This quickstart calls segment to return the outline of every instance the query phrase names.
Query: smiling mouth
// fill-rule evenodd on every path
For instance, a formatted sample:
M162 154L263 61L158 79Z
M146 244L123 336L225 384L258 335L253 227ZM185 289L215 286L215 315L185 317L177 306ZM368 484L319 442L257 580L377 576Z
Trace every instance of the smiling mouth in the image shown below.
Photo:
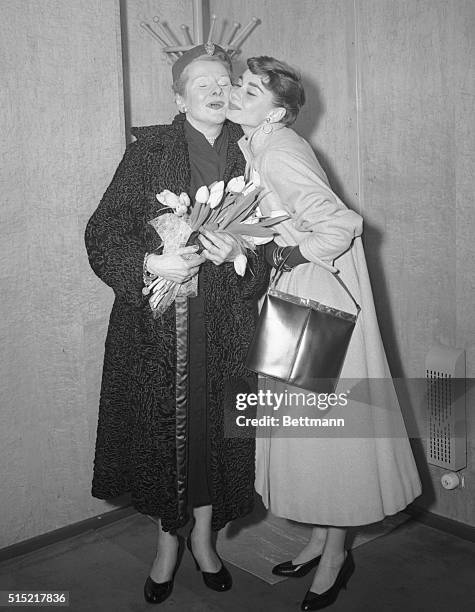
M230 101L228 107L229 110L241 110L240 107L239 107Z
M207 108L208 107L214 110L221 110L225 105L223 101L218 101L216 102L211 102L207 104Z

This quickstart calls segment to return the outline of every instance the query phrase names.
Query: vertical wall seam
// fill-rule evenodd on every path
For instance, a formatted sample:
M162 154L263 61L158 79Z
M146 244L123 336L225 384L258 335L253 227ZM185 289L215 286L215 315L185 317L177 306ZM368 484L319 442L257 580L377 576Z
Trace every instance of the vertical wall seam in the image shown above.
M357 177L358 203L359 213L362 214L364 209L364 199L362 175L361 148L361 129L360 118L361 108L360 58L360 40L358 31L359 27L358 18L358 0L353 0L354 22L354 36L355 58L355 82L356 126L356 147Z
M118 0L119 12L119 22L118 35L120 43L120 64L121 68L120 83L122 94L121 107L124 135L123 133L124 145L128 144L133 140L130 134L131 120L131 102L130 79L129 54L128 25L128 17L127 8L125 0Z

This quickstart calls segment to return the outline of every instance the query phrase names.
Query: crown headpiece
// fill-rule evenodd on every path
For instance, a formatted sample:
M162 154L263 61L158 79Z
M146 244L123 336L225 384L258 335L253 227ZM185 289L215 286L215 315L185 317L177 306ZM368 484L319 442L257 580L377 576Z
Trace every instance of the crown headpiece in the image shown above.
M186 24L181 25L184 42L182 43L174 33L168 24L155 15L153 19L158 32L148 24L144 22L140 24L143 29L162 45L162 49L166 54L172 63L187 51L204 42L203 13L203 0L192 0L193 6L193 37L190 33L190 28ZM214 52L214 43L219 44L228 54L232 58L240 52L240 46L260 22L255 16L242 30L240 22L233 22L230 33L226 37L228 41L224 40L225 28L223 28L220 41L214 40L217 16L211 15L209 31L205 45L206 52L212 56Z

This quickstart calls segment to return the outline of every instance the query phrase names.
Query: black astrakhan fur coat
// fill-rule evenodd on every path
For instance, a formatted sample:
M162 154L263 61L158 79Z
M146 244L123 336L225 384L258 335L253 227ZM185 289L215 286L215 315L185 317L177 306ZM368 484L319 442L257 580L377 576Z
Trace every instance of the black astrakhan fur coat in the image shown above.
M177 346L176 313L174 305L159 318L153 319L147 297L142 296L144 255L158 248L160 240L148 221L156 216L161 206L154 196L166 188L175 193L189 192L190 167L183 125L185 117L178 115L170 125L144 127L133 130L137 140L128 147L111 183L87 225L85 238L90 264L96 275L114 290L115 296L106 340L92 488L93 496L106 500L130 491L133 505L139 512L160 517L164 531L174 531L187 522L189 513L186 503L186 433L186 413L177 414L176 397L176 350ZM244 367L243 362L257 319L257 299L266 290L269 269L260 250L249 257L250 267L243 278L236 275L232 262L216 266L209 261L202 265L206 343L208 431L210 478L209 483L213 506L212 529L220 529L229 521L246 514L252 509L254 490L254 440L223 437L223 402L233 400L233 389L239 388L242 380L255 384L255 377ZM239 126L229 124L230 136L224 181L244 173L244 160L237 144L242 132Z

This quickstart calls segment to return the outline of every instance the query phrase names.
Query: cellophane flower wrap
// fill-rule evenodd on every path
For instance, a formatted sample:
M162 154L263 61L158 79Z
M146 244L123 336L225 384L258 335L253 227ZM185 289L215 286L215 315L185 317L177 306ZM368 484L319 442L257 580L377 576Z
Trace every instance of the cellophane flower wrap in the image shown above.
M264 195L263 188L245 180L241 176L232 179L225 188L224 181L216 182L209 186L202 186L197 190L193 206L187 194L183 193L178 196L167 190L156 195L157 200L170 209L170 213L162 214L149 222L159 235L163 243L163 254L176 253L179 248L191 243L199 244L196 239L202 229L216 232L225 232L234 236L241 247L241 252L233 262L237 274L244 276L247 264L246 249L254 250L256 246L270 241L276 232L273 226L289 217L284 211L273 212L271 217L263 216L258 205ZM197 295L197 274L190 281L180 284L158 277L145 279L144 295L151 293L149 301L154 316L160 315L167 310L177 296L192 297Z

